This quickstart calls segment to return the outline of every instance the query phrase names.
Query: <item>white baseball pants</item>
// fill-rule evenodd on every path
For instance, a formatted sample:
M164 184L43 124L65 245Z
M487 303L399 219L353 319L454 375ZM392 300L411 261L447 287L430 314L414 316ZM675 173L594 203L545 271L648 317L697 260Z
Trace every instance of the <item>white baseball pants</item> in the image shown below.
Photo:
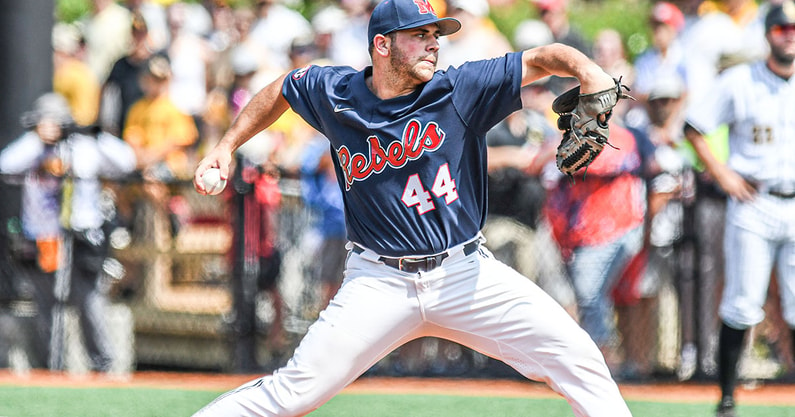
M426 336L448 339L505 362L528 378L545 382L568 401L577 417L623 417L631 415L596 345L563 308L531 281L497 260L483 247L469 255L463 254L462 245L452 249L440 268L413 274L400 271L377 261L378 256L367 250L359 254L350 252L343 286L309 330L288 363L271 375L257 379L223 395L197 413L195 417L224 416L262 416L275 417L302 416L321 406L386 355L408 341Z
M767 296L771 273L775 267L779 284L783 317L790 327L795 327L795 199L781 199L760 193L752 202L743 202L730 199L727 205L726 224L724 243L726 266L726 278L719 311L720 318L729 326L738 329L745 329L760 323L765 317L764 306Z

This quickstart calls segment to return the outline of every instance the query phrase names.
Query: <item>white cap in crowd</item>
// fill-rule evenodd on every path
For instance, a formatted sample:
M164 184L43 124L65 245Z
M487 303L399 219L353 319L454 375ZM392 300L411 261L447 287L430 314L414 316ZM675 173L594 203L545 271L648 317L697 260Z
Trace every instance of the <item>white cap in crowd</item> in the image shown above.
M488 15L490 10L488 2L485 0L450 0L450 7L453 9L460 9L465 11L477 17L484 17Z
M552 43L554 39L552 32L546 24L538 20L528 19L520 23L515 30L514 35L514 46L519 50L531 49L532 48Z

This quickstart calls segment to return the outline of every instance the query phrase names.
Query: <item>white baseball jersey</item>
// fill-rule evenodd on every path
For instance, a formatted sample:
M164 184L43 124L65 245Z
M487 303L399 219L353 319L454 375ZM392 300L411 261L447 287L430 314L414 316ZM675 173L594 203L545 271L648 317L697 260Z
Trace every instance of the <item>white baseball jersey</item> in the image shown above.
M688 123L702 133L712 132L724 123L730 126L729 147L730 151L728 165L744 177L767 187L780 188L795 187L795 95L795 80L784 80L767 69L765 62L760 61L749 65L740 65L726 70L703 100L694 102L688 113Z
M693 103L688 114L688 123L702 133L712 132L721 124L729 125L729 158L726 164L756 186L759 193L751 202L744 202L731 198L727 206L724 246L726 262L726 282L719 312L723 321L732 328L743 329L759 323L765 318L763 309L772 268L777 267L784 317L791 327L795 327L795 220L795 79L785 80L771 72L764 61L732 67L723 74L702 101Z

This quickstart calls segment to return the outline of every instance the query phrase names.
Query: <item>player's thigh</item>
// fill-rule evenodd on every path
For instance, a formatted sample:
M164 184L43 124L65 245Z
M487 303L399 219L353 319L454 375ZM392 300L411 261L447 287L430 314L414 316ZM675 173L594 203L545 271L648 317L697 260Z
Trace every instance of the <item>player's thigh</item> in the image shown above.
M415 297L407 297L407 292L414 288L407 285L404 279L398 276L374 276L375 272L384 268L369 270L350 268L350 262L346 277L340 289L326 308L321 312L317 321L313 323L295 351L293 358L281 372L281 376L292 375L295 382L307 385L307 392L313 391L313 387L330 392L340 388L365 371L377 361L402 344L416 337L422 324Z
M459 289L457 300L442 298L438 313L428 317L434 321L441 319L445 326L440 328L437 335L452 340L504 362L528 378L546 382L552 389L565 397L577 416L630 416L629 412L596 345L587 334L562 307L530 280L507 266L491 258L485 253L478 258L478 268L472 268L474 276L455 277L454 281L463 281L460 285L473 288L469 294ZM469 303L468 314L459 308L460 302ZM452 307L445 308L448 302Z
M413 281L392 268L360 259L354 256L348 262L344 280L340 288L324 311L320 313L319 322L331 326L337 331L373 344L381 344L383 340L398 338L413 332L422 325L416 294L416 290Z
M470 294L457 291L457 299L440 299L441 307L428 317L431 322L444 324L439 336L449 338L487 355L503 360L527 376L544 376L544 363L561 362L568 363L585 357L598 361L598 350L588 335L560 305L534 283L511 268L489 256L480 256L479 261L480 266L472 271L473 276L464 278L473 280ZM452 307L445 308L445 302Z
M729 221L726 223L724 247L725 255L725 283L720 308L720 316L728 324L737 328L744 328L755 325L763 320L764 316L763 306L767 296L767 292L775 255L775 244L754 230L738 226Z

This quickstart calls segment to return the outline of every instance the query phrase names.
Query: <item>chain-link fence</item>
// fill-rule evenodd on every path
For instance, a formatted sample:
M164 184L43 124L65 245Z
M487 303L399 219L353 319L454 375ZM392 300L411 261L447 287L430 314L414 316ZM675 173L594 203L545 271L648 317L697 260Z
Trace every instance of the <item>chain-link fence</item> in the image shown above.
M114 262L105 262L104 277L110 302L108 314L115 352L113 369L121 373L146 368L204 370L228 372L269 371L284 363L324 305L317 269L321 240L314 226L318 214L304 205L299 179L282 177L274 180L278 205L264 199L268 191L242 180L233 181L222 196L200 196L188 182L154 184L137 181L106 182L102 198L113 207L108 235ZM638 300L616 303L616 323L622 339L613 352L620 361L636 365L646 379L716 378L716 350L719 321L716 314L722 281L722 234L723 196L691 174L689 187L669 197L652 223L652 232ZM492 214L484 230L489 250L542 287L576 317L577 306L558 248L545 221L532 225L507 215ZM32 339L25 339L25 327L36 317L35 289L27 284L25 268L18 260L20 231L17 217L10 217L5 225L3 300L0 312L0 366L34 367ZM503 364L451 342L426 337L401 347L368 371L377 375L513 377L517 374ZM779 316L775 284L767 307L768 318L753 330L740 373L747 378L773 379L792 367L789 333ZM64 367L77 371L88 369L75 312L67 305L65 317Z

